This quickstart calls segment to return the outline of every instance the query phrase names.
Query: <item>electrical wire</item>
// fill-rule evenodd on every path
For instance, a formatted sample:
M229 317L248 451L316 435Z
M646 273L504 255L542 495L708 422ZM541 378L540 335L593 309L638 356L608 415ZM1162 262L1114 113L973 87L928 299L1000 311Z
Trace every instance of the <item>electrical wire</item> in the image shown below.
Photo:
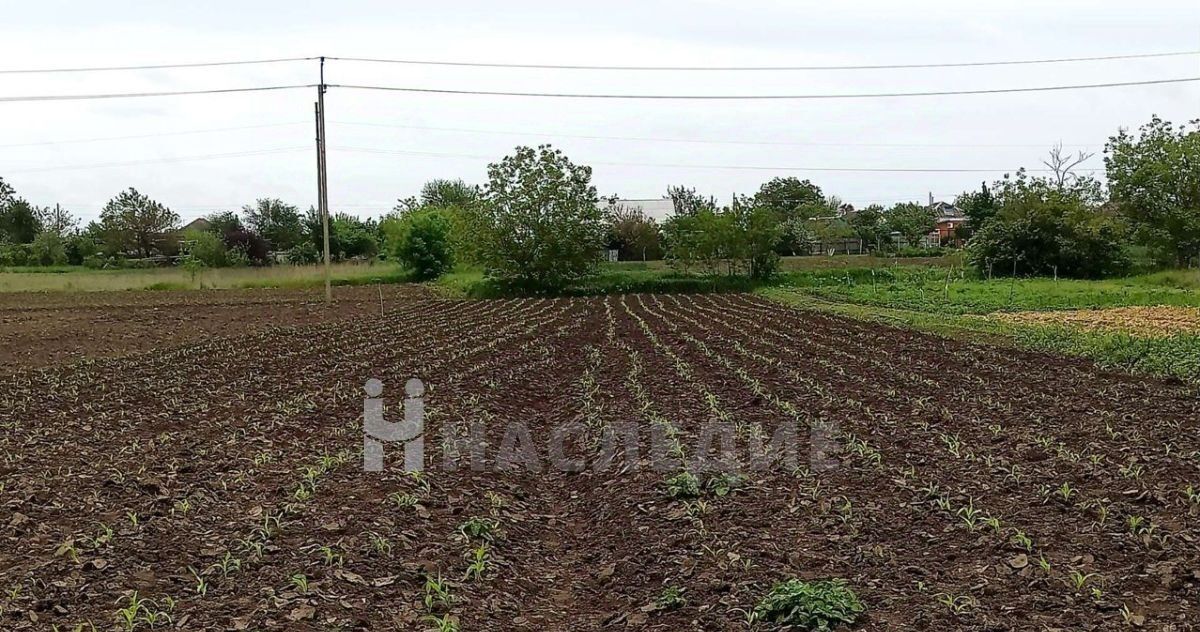
M876 173L994 173L1015 172L1017 169L947 168L834 167L736 165L691 164L683 163L650 163L589 160L587 164L595 165L670 168L769 171L790 171ZM494 160L494 156L408 150L399 150L342 146L329 146L330 150L360 153L421 156L447 158ZM1049 172L1053 170L1051 169L1026 169L1027 172ZM1080 169L1079 172L1091 172L1099 169Z
M591 140L642 141L647 142L770 146L864 147L899 148L1044 148L1048 146L1044 144L948 144L926 143L867 143L845 142L807 142L700 139L628 136L591 135L500 130L489 130L470 128L433 127L427 126L341 121L329 121L336 125L345 125L435 131L496 135L528 136L548 138L567 138ZM1064 147L1091 147L1086 144L1063 144Z
M0 69L1 74L70 73L145 70L211 67L268 64L316 60L319 57L295 57L291 58L284 58L188 63L95 67L42 68L26 69Z
M296 84L294 85L284 85L198 90L121 93L93 94L4 96L0 98L0 102L63 101L152 97L236 93L264 91L276 91L317 87L317 84Z
M590 99L657 100L821 100L844 99L889 98L1017 93L1155 85L1200 81L1200 76L1152 80L1015 88L905 92L769 95L682 95L532 92L510 91L491 91L340 84L326 84L331 88L434 94L490 96Z
M327 60L353 62L435 66L564 70L617 71L838 71L972 67L1045 64L1139 59L1197 55L1200 51L1177 51L1171 52L1038 59L962 62L856 65L804 65L782 66L643 66L609 65L547 64L523 63L477 62L349 57L326 57Z

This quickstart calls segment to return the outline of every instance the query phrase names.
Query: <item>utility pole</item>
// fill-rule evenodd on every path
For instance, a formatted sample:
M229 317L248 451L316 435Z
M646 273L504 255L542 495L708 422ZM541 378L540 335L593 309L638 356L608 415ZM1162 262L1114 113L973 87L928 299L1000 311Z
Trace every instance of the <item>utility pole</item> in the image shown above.
M318 87L317 103L315 104L316 116L318 179L318 200L319 212L322 218L324 267L325 276L324 280L326 304L331 304L332 300L331 281L331 265L329 215L327 186L326 139L324 97L326 89L324 81L324 70L325 58L323 55L320 59L320 81Z

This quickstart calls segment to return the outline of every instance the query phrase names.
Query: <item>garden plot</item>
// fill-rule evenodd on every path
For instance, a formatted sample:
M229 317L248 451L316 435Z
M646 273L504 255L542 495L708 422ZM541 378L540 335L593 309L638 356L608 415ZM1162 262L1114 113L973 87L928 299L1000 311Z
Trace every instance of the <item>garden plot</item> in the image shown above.
M770 629L820 604L854 630L1187 629L1199 617L1200 405L1189 387L1099 370L1087 362L976 345L789 308L749 295L629 295L600 298L458 301L415 296L373 316L250 331L114 358L11 371L0 379L0 629L15 629L415 630ZM404 473L400 446L389 444L384 472L362 472L364 383L379 378L389 417L398 417L404 382L414 376L425 382L426 470ZM792 433L801 460L752 469L746 461L701 469L713 428L727 429L738 449ZM563 443L582 470L563 472L552 460L552 437L567 426L577 429ZM528 432L533 459L504 461L514 422ZM609 451L611 438L634 427L639 451ZM468 437L483 447L474 469L470 445L445 440Z

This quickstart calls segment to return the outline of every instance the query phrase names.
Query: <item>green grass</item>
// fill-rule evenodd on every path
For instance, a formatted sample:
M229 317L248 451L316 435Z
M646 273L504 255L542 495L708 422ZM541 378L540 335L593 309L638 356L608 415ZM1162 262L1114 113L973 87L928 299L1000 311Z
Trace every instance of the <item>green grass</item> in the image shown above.
M324 282L323 267L316 265L302 266L279 265L261 268L224 268L203 270L194 277L186 271L178 268L95 270L79 267L37 268L0 269L0 292L74 292L144 290L225 289L236 288L299 288L321 286ZM332 266L331 281L337 285L358 285L374 283L395 283L409 280L408 273L394 264L378 263L374 264L340 263Z
M1102 367L1130 372L1177 378L1194 382L1200 381L1200 335L1184 334L1158 338L1143 338L1119 332L1086 331L1065 326L1013 324L978 314L956 314L834 301L813 295L803 288L770 287L756 290L762 295L786 304L868 321L909 328L949 337L983 341L1033 350L1088 358Z
M1033 311L1145 305L1200 305L1200 271L1173 271L1116 279L1095 281L1039 278L982 280L963 268L893 267L882 269L851 269L787 274L778 284L827 300L943 314L982 314L1000 311Z

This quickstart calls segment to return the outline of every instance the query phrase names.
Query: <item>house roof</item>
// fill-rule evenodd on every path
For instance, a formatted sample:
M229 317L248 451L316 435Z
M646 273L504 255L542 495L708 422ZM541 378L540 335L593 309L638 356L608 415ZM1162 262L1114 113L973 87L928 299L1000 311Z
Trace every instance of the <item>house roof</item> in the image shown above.
M197 230L203 231L211 229L211 223L206 219L202 217L193 220L181 228L180 231Z

